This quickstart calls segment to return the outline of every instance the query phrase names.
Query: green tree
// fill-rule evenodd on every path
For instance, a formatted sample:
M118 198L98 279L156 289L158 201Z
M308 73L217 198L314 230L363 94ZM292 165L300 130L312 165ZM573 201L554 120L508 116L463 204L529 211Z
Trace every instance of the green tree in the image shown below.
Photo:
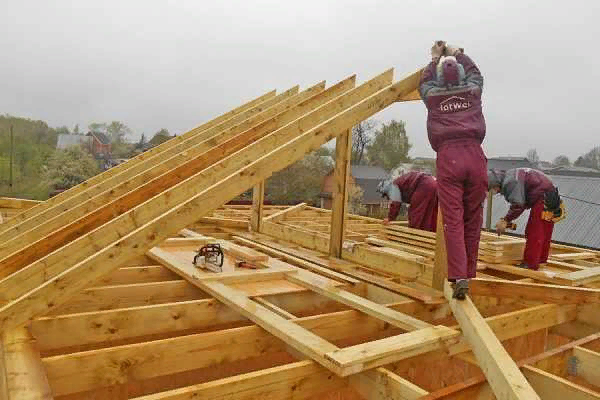
M73 129L73 134L79 135L83 133L80 132L80 129L79 124L76 124Z
M569 159L566 155L558 155L553 161L553 165L558 166L567 166L567 167L571 165L571 163Z
M591 168L600 169L600 145L592 149L582 156L579 157L574 164L575 166Z
M384 124L375 132L375 136L372 142L367 148L367 152L370 164L380 166L386 170L390 171L401 163L410 161L408 154L412 146L409 142L405 127L405 122L401 121L391 120L388 124Z
M44 178L48 185L55 189L67 189L81 183L100 172L97 162L93 159L87 151L80 147L75 146L64 150L57 150L50 159L45 173Z
M317 205L319 201L319 197L324 177L330 172L331 168L329 164L320 156L314 153L310 153L303 158L284 169L275 173L266 182L265 194L266 198L276 204L293 204L300 201L305 201L310 204Z
M88 125L88 127L89 131L93 132L97 132L106 134L107 132L107 124L105 123L101 123L93 122Z
M536 149L534 148L535 149L531 149L526 153L526 157L530 163L531 162L533 165L537 165L539 163L540 159Z
M150 141L150 143L154 146L158 145L170 139L171 139L171 137L169 131L165 128L163 128L156 132Z
M127 137L132 133L132 130L125 124L119 121L113 121L106 126L106 134L110 137L112 142L125 142Z

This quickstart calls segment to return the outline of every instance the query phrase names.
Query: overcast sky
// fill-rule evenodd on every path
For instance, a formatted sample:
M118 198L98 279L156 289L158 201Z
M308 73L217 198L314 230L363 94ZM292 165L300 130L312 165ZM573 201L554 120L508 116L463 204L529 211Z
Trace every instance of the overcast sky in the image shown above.
M0 0L0 113L45 120L52 126L81 124L85 128L90 122L120 120L131 126L137 137L143 132L150 136L162 127L179 134L270 89L284 90L298 83L304 88L326 78L328 86L356 72L360 83L393 66L398 79L428 62L431 43L440 38L461 46L478 64L485 78L484 111L487 123L485 146L488 156L523 155L530 148L537 148L542 159L550 160L562 153L573 159L600 143L598 123L600 91L599 12L598 0L497 0L425 1L330 0L274 1L266 0L214 1L102 0L53 1ZM413 148L411 156L433 156L426 135L425 108L419 101L411 104L396 104L376 116L377 120L404 119Z

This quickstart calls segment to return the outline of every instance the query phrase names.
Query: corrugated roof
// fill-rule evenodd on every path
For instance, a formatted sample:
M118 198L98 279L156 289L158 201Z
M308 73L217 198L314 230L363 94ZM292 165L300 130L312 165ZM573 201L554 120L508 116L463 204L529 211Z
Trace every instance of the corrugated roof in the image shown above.
M56 149L65 149L69 147L76 146L83 144L89 144L89 138L85 136L81 135L63 134L59 134L57 140L57 144Z
M495 157L488 159L488 169L492 169L507 170L515 168L532 168L533 166L527 158L519 157Z
M600 248L600 206L563 197L567 211L567 218L554 226L553 240L586 247ZM561 195L572 197L586 201L600 204L600 178L571 176L548 175L559 189ZM492 228L498 219L505 215L508 209L508 205L502 196L496 195L492 203ZM517 226L516 234L523 235L529 214L527 210L521 217L516 220ZM487 203L486 201L484 216L487 211Z

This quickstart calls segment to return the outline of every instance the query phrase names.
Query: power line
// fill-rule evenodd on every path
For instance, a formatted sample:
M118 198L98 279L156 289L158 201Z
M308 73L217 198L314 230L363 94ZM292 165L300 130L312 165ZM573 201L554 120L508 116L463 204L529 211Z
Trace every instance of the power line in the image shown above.
M586 203L591 205L600 206L600 203L593 202L581 199L574 197L569 196L561 194L560 195L560 196L566 198L581 202Z

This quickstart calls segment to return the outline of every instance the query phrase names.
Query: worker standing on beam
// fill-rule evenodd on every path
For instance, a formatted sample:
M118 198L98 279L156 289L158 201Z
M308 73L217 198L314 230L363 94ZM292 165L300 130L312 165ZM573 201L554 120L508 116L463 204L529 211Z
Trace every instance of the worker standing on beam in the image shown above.
M376 189L382 196L390 201L388 217L384 219L383 224L388 225L390 221L394 221L398 216L402 203L410 204L408 215L409 227L434 232L436 231L437 212L438 208L437 183L436 179L432 176L422 172L412 171L403 174L394 180L381 181Z
M486 129L481 100L483 85L483 78L477 66L461 49L447 45L444 41L436 41L431 49L432 61L423 73L420 85L420 95L428 110L427 128L429 140L437 155L436 163L439 201L442 213L445 238L447 248L448 278L453 287L453 297L461 300L465 299L468 289L468 280L475 277L481 228L483 221L483 204L487 191L487 159L481 146L485 136Z
M565 218L565 209L557 188L553 184L551 180L541 171L528 168L518 168L506 171L492 170L488 171L489 189L496 194L501 193L510 204L510 208L506 216L499 220L496 225L497 234L502 234L513 221L521 215L525 209L531 209L525 231L526 241L522 263L518 266L529 269L538 270L540 264L547 261L551 244L551 239L555 223Z

